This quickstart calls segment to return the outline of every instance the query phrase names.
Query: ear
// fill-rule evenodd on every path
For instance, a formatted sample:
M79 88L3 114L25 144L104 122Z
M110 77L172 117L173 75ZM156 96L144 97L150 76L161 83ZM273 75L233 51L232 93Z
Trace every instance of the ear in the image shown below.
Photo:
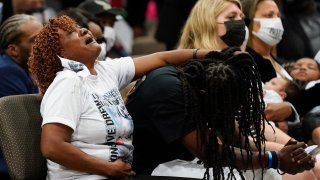
M10 56L14 58L20 57L19 56L20 52L20 48L16 45L15 44L12 44L8 45L8 46L6 50L6 53Z
M287 97L287 93L284 91L280 91L279 94L282 98L283 99L285 99Z

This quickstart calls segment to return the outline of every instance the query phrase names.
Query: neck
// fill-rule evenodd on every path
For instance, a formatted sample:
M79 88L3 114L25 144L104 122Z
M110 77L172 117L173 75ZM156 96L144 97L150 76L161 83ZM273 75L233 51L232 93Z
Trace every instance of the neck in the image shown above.
M27 63L23 63L23 61L22 61L17 58L11 56L7 54L13 61L25 70L28 70L28 66Z
M251 44L251 48L253 49L262 56L269 57L271 54L271 47L267 44L265 43L261 40L253 35L252 38Z
M95 62L94 64L87 64L85 65L88 69L91 75L97 75L97 73L94 67Z

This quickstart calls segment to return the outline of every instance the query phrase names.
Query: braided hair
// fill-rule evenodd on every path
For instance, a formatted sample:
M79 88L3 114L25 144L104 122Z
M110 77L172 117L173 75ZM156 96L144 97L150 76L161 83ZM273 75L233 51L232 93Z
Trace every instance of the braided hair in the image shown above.
M24 32L23 29L20 28L21 25L32 20L34 20L36 19L32 16L24 14L18 14L10 17L3 22L0 27L0 51L3 52L5 51L10 44L14 43L18 43L20 39Z
M263 96L260 76L256 65L249 54L243 53L235 55L235 52L241 50L238 48L229 48L220 52L212 52L208 54L204 60L194 60L177 68L182 85L186 107L185 117L193 119L196 122L197 128L198 145L205 154L204 161L206 172L203 179L209 179L209 168L213 167L212 171L214 179L224 179L223 168L225 161L230 171L226 179L234 179L233 170L238 170L243 180L244 178L240 170L235 164L236 158L234 145L238 143L240 147L242 159L247 163L247 168L252 160L252 148L249 143L249 139L252 139L259 153L260 162L262 166L262 155L265 151L263 144L265 143L264 130L264 119L265 121ZM238 137L235 136L236 129L238 129ZM244 139L243 143L240 139L242 135ZM246 153L246 160L242 153Z

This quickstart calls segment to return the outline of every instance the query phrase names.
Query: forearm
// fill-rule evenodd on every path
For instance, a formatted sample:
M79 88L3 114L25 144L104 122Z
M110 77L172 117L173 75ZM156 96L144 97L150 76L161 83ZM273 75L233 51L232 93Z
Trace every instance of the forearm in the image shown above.
M203 59L205 56L209 51L209 50L200 49L196 52L192 49L178 49L180 50L167 51L159 52L148 55L135 58L134 57L135 71L135 78L140 77L149 72L160 67L170 64L174 65L178 65L183 64L192 59L193 59L194 54L196 59Z
M49 147L45 150L43 150L43 154L46 158L50 160L66 167L66 168L78 171L84 172L101 175L104 176L110 176L107 173L111 167L110 168L110 164L111 163L106 160L102 160L87 154L71 144L67 142L61 142L63 143L56 144L56 143L49 145Z
M108 176L110 171L112 167L109 161L96 158L82 151L77 147L71 144L70 141L73 130L69 127L61 124L55 123L49 123L51 124L46 124L42 127L41 140L41 151L44 157L52 161L62 165L69 169L106 176Z
M248 155L244 152L242 152L242 156L239 148L236 148L235 151L235 158L236 156L235 163L236 167L237 167L242 170L250 169L253 168L253 169L266 168L267 166L267 159L265 154L262 154L261 156L261 160L259 157L259 153L256 151L252 151L252 154L251 158L252 158L251 162L248 161ZM243 149L242 151L244 151ZM226 161L225 163L227 163Z
M235 147L235 164L238 168L243 169L247 169L252 167L255 169L266 167L266 156L264 155L261 156L262 160L260 164L259 155L258 151L252 150L252 162L248 162L248 158L244 148L242 148L243 154L243 156L241 156L240 148ZM193 131L182 138L182 142L185 147L197 157L201 160L204 161L205 156L204 151L204 149L200 148L199 147L197 141L196 131ZM219 144L219 148L218 152L221 157L227 156L223 150L222 147L224 146L220 145ZM223 165L230 165L226 160ZM224 160L227 158L223 158ZM255 145L250 145L253 146Z
M190 60L193 59L203 59L209 52L209 50L201 49L196 50L194 49L178 49L180 50L176 50L165 52L159 52L159 56L161 56L162 61L166 64L179 65L185 63Z

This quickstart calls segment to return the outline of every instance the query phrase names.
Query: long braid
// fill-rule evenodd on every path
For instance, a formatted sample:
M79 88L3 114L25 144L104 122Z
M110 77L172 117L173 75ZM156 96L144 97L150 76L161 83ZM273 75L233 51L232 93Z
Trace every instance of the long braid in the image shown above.
M253 139L254 144L258 150L261 164L262 166L262 155L265 150L261 148L265 141L264 133L264 121L265 117L263 112L264 106L262 99L262 90L260 77L256 65L248 54L233 55L239 48L229 48L221 52L212 52L208 54L206 59L201 61L192 61L178 68L179 76L181 80L186 107L186 118L191 118L196 122L198 145L205 154L204 163L206 171L203 179L209 179L209 168L212 168L212 172L214 179L225 179L223 171L224 162L226 162L230 172L226 178L229 179L235 179L234 170L238 171L243 180L243 175L235 163L236 159L234 144L239 141L242 146L240 139L236 139L234 135L238 124L239 133L244 137L243 148L240 148L243 160L248 163L252 162L252 148L249 142L249 137ZM244 159L243 152L247 154L247 159ZM259 134L253 133L252 130Z

